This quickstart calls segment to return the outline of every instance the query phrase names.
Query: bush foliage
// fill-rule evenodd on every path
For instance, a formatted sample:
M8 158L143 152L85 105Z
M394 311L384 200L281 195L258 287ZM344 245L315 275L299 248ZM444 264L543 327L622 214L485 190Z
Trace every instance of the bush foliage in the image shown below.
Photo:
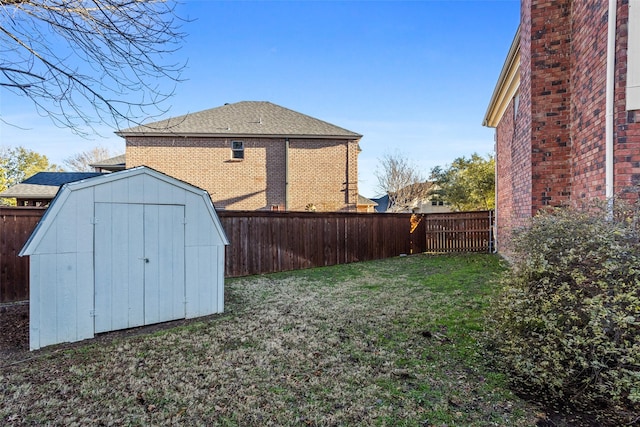
M503 289L493 307L488 319L487 335L490 347L499 364L518 388L551 404L564 405L568 403L584 411L594 411L615 424L630 423L640 416L640 218L637 206L623 206L617 202L613 215L604 205L580 209L563 208L539 214L528 227L515 233L513 242L514 254L511 267L502 278Z

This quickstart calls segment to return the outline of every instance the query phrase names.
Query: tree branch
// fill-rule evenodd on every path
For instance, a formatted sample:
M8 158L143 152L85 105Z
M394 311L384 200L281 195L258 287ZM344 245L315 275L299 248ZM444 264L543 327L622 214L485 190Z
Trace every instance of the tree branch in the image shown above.
M87 134L97 123L109 122L120 128L122 124L139 124L145 119L163 114L162 103L172 96L186 64L167 63L165 58L171 57L177 50L184 34L179 32L179 19L175 13L175 2L159 0L68 0L46 1L24 0L0 0L0 87L31 99L39 112L48 116L59 126L68 127L78 134Z

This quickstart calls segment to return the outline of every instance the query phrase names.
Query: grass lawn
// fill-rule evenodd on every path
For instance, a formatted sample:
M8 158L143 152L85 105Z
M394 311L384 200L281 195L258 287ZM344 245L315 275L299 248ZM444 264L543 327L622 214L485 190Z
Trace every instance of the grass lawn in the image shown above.
M1 368L0 375L0 425L44 424L61 425L219 425L223 426L276 425L327 426L331 425L394 426L536 426L538 409L508 392L503 378L485 366L476 340L481 328L483 310L496 286L491 281L501 269L499 258L489 255L447 256L418 255L378 261L226 280L226 313L148 335L128 336L57 351L42 351L33 359Z

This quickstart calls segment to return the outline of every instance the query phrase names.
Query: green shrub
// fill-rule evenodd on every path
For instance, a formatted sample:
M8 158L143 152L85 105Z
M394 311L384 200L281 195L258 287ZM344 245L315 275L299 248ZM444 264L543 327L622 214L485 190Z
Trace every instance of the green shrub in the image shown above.
M633 422L640 415L640 232L638 228L640 217L634 207L620 208L617 203L615 215L607 215L606 207L592 207L582 210L565 208L543 213L533 218L530 226L515 233L513 241L514 252L511 267L502 278L503 289L493 305L487 321L487 339L495 360L519 389L551 404L564 406L569 402L573 407L607 417L601 421L620 424Z

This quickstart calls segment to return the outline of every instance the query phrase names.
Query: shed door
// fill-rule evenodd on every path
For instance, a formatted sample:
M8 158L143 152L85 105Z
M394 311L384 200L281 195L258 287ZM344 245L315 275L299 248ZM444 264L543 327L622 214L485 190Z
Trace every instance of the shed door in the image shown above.
M184 205L152 205L109 203L95 203L96 223L95 228L95 333L151 324L185 317L184 246Z

